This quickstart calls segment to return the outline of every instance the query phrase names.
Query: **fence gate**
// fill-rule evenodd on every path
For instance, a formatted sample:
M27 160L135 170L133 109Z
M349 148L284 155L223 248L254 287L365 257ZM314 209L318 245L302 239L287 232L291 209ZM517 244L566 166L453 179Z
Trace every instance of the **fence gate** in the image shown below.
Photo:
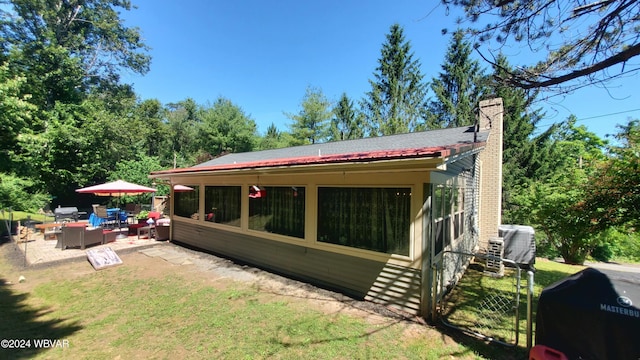
M482 339L508 346L518 346L520 332L527 334L527 347L531 346L531 303L533 275L529 272L529 286L525 289L521 286L522 269L513 261L490 255L449 251L445 251L434 265L435 269L434 287L435 313L445 325ZM527 321L521 321L521 314L525 317ZM461 267L466 269L462 277Z

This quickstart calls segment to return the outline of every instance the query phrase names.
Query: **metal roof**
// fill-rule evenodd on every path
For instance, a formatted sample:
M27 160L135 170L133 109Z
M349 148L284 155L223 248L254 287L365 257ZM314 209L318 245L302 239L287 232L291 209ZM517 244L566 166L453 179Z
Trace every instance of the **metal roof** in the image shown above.
M485 143L489 132L485 131L475 133L473 127L466 127L452 128L352 140L348 140L259 151L227 154L189 168L174 169L152 172L152 175L163 175L175 173L181 173L259 168L266 167L287 166L385 160L404 158L446 157L466 151L470 148L474 148Z

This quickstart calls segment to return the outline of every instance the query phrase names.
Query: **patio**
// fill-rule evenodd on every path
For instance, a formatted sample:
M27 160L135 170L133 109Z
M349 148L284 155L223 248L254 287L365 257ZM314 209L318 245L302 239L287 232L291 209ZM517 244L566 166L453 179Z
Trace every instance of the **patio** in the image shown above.
M117 239L102 245L90 246L84 250L73 248L63 250L56 248L57 240L45 240L43 232L37 232L30 236L29 241L25 242L20 241L16 246L26 258L26 266L46 264L73 259L87 258L86 250L97 249L109 247L117 253L123 251L153 246L164 241L157 241L152 238L140 238L136 235L132 235L122 239Z

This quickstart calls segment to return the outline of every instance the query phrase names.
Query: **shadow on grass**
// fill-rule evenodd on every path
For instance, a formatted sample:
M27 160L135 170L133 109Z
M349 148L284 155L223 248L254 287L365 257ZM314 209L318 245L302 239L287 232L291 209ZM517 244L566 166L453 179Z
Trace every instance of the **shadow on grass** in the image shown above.
M29 295L25 293L17 293L13 291L4 279L0 278L0 313L2 317L0 324L0 337L3 342L0 348L0 358L21 359L28 359L47 349L43 348L37 348L34 339L41 340L46 339L63 341L83 327L74 322L68 325L65 319L56 318L52 320L42 318L53 311L44 307L40 308L35 308L26 303ZM24 348L16 348L19 344ZM28 343L22 340L30 340ZM5 340L10 340L8 344ZM20 340L16 342L11 340Z
M528 352L525 346L510 347L482 340L472 336L469 336L455 329L449 328L439 323L437 327L443 338L447 336L453 339L456 343L460 344L469 349L475 354L479 355L483 358L497 360L520 360L528 358Z
M443 302L442 315L445 320L450 320L463 328L472 327L476 323L485 320L486 315L479 311L489 298L495 297L506 298L515 294L506 290L509 288L497 284L495 280L488 280L482 273L484 269L480 266L471 265L461 280ZM526 290L527 284L526 271L522 273L520 301L518 310L520 314L519 329L519 339L517 347L509 347L468 335L462 331L446 326L440 323L436 324L443 334L451 336L458 342L472 349L476 353L486 358L502 360L519 359L527 358L526 339ZM565 271L538 268L534 276L535 291L532 300L532 321L535 323L539 295L541 290L573 274L572 268ZM498 323L497 330L504 330L513 325L508 322ZM504 325L504 329L499 329L500 325ZM510 281L505 276L504 281ZM532 338L536 337L532 333Z

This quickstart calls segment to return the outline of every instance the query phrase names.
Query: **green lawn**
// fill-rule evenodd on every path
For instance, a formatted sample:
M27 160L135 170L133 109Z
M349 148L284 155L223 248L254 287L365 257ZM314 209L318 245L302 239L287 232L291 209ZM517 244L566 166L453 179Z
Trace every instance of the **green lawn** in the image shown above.
M526 271L522 271L519 306L519 321L516 327L515 320L515 309L513 300L517 286L514 269L505 268L505 277L499 278L484 275L482 266L472 265L444 302L443 311L447 323L461 328L511 345L516 343L516 328L518 333L518 346L515 350L522 353L523 358L526 358L527 306L527 276ZM532 317L533 327L535 332L535 320L538 298L543 289L557 281L584 269L584 266L568 265L544 259L538 258L535 265L533 298L532 305L533 312ZM493 347L482 353L489 354L494 353Z
M193 359L310 359L439 359L444 358L481 359L473 350L444 337L431 327L390 318L381 323L367 321L366 317L349 314L348 305L338 311L327 312L294 296L281 296L245 283L221 282L190 272L190 266L176 266L157 258L153 266L143 263L145 256L141 254L123 255L124 265L95 272L87 263L63 264L50 269L26 270L26 283L15 283L20 271L0 264L0 311L3 320L0 324L0 334L6 339L59 339L61 348L41 349L0 349L0 358L25 359L166 359L170 358ZM10 285L3 284L10 279L15 282Z
M520 347L516 349L487 344L442 327L429 326L392 319L377 324L345 311L328 312L295 297L278 296L246 283L219 282L160 260L152 265L140 262L146 258L140 253L123 256L124 265L96 272L86 263L67 263L51 268L19 270L0 260L0 333L4 339L51 339L64 341L49 349L35 349L33 345L26 349L0 349L0 358L27 359L132 359L136 358L153 359L175 358L194 359L224 358L229 359L438 359L445 358L468 359L517 359L526 357L524 332L520 333ZM466 294L459 301L470 306L469 311L460 306L459 313L470 318L476 317L471 299L484 299L487 294L509 289L512 285L507 281L469 275L464 277L456 291ZM545 286L582 269L538 258L537 265L535 298ZM24 274L27 279L26 283L17 283L18 276ZM0 253L6 253L9 245L1 245Z
M11 221L13 222L15 227L18 221L25 221L29 219L36 221L45 222L51 222L54 220L53 217L47 217L43 214L36 214L19 211L10 212L6 211L2 212L0 210L0 234L4 234Z

